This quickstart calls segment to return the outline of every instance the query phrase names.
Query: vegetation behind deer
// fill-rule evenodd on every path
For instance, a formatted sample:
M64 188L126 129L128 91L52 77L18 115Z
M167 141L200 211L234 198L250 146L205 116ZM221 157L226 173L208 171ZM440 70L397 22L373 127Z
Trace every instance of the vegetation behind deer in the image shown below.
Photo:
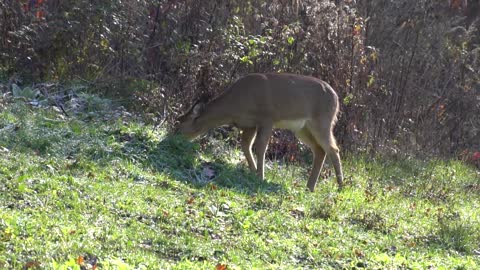
M99 93L117 96L156 121L170 124L201 94L217 95L239 77L252 72L288 72L315 76L328 82L340 95L341 113L336 133L343 150L426 155L447 155L469 160L479 151L480 109L480 56L479 1L418 1L414 0L380 1L275 0L223 1L164 0L124 1L43 1L30 1L1 1L0 6L0 75L3 81L28 86L33 82L56 82L75 81L89 86ZM274 139L272 149L277 157L284 157L291 141ZM292 137L279 132L279 137Z

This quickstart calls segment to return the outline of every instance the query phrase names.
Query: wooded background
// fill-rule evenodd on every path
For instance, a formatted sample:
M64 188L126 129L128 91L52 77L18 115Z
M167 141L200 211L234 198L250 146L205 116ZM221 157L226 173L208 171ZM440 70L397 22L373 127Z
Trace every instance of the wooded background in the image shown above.
M129 100L133 107L171 125L180 112L201 94L217 95L236 79L250 72L289 72L319 77L331 84L341 98L341 115L336 129L337 137L344 150L458 157L468 160L478 157L480 145L480 0L395 0L335 0L135 0L113 0L83 1L61 0L2 0L0 4L0 80L11 84L30 85L35 82L56 82L60 85L82 84L99 93Z

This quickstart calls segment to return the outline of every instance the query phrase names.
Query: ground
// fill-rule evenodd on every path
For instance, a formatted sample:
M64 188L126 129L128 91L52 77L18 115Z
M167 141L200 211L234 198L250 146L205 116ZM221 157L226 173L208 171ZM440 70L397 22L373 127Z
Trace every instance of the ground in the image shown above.
M248 172L239 148L217 139L211 139L204 145L186 142L181 138L168 136L164 128L146 124L122 110L114 109L108 101L96 98L85 98L88 106L67 116L52 106L33 106L21 100L2 101L0 115L0 268L13 269L303 269L474 269L480 268L480 172L458 161L435 159L424 161L404 156L386 158L345 153L344 164L347 185L344 190L338 191L328 163L314 193L306 192L306 182L310 165L308 152L304 161L286 164L280 161L268 161L266 181L262 182Z

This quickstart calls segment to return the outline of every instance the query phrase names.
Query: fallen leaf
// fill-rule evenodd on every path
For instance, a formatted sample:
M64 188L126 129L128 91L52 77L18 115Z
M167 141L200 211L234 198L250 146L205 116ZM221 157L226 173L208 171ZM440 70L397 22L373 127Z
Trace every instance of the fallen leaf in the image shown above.
M186 202L186 203L190 205L191 203L192 205L195 199L193 196L189 198Z
M24 269L39 268L41 264L39 263L41 262L35 261L29 261L31 262L27 262L24 266Z
M76 260L76 263L79 265L83 265L84 263L84 257L83 256L79 256Z
M364 252L358 249L354 249L354 253L356 257L364 258L363 257L365 256Z
M226 270L227 269L227 265L221 264L219 263L217 264L215 269L218 270Z
M290 214L294 217L298 219L301 218L305 217L305 209L301 207L298 207L290 210Z

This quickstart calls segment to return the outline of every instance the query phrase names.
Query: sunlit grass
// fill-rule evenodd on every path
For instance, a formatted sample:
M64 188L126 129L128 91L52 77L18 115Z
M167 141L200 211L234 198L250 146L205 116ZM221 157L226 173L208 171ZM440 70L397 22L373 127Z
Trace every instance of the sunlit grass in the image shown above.
M265 182L260 181L246 170L241 152L219 141L212 141L203 149L180 138L166 137L165 131L131 119L104 119L102 111L67 118L52 109L33 109L18 102L0 113L0 268L80 269L80 267L104 269L214 269L217 265L235 269L339 269L366 268L371 269L400 268L475 269L480 266L479 172L457 161L421 161L413 159L395 160L345 155L344 164L348 186L338 193L328 163L314 193L306 192L309 164L288 165L269 161ZM106 108L94 103L92 109Z

